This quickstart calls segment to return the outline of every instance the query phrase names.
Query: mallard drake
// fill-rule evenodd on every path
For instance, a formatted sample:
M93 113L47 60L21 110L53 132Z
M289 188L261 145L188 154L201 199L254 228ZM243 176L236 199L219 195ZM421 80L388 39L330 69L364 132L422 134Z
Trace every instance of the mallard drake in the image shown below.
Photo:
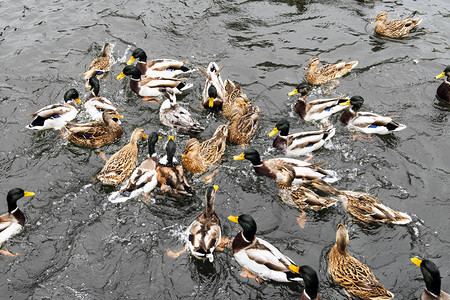
M420 267L426 286L421 296L420 300L450 300L450 294L447 293L441 290L441 279L439 270L437 266L431 261L426 259L422 260L416 257L411 258L411 260L414 264Z
M78 108L76 103L81 103L77 90L72 88L67 91L64 95L65 104L55 104L47 106L41 109L36 112L30 115L35 118L26 128L36 130L43 130L52 128L56 130L62 129L67 123L75 118L78 113Z
M208 259L211 263L214 260L213 253L215 249L221 242L221 226L220 221L214 210L214 204L216 192L218 189L218 185L208 187L205 194L206 208L190 225L187 231L188 233L188 240L185 247L197 258L204 259Z
M280 198L286 203L293 206L297 206L299 209L310 208L314 210L319 210L324 209L336 204L339 200L332 198L319 196L314 192L306 187L299 184L293 184L296 175L293 167L289 165L277 166L276 168L279 172L276 180L278 184Z
M151 132L148 136L148 155L133 172L130 177L130 178L120 190L111 194L108 198L109 201L113 203L123 202L129 199L136 197L141 194L148 194L155 188L158 183L156 169L158 163L158 159L156 154L155 147L157 141L162 138L155 132Z
M320 295L318 295L318 289L319 283L318 276L316 272L311 266L305 265L298 267L293 265L289 267L292 271L300 275L304 282L305 288L301 296L300 300L320 300L322 299Z
M220 125L216 130L213 136L208 140L201 143L195 138L191 138L186 144L184 154L182 154L182 164L185 169L192 173L205 173L210 167L212 165L220 163L226 147L226 141L228 134L228 125Z
M412 29L422 22L422 19L411 19L415 13L407 18L403 19L394 19L387 22L388 15L386 11L381 11L377 16L375 21L372 21L371 24L381 21L375 26L375 32L382 35L393 38L406 37Z
M100 57L93 60L86 71L80 74L80 76L84 75L84 79L87 81L94 76L98 78L103 78L110 69L110 68L114 62L114 58L112 56L112 45L108 43L105 43L102 49Z
M224 84L220 75L219 74L223 67L219 67L215 62L210 62L208 66L206 72L203 68L199 67L198 68L204 75L206 78L205 86L203 91L203 95L202 106L207 109L221 110L224 102L226 98L226 93Z
M315 56L310 59L309 64L304 70L309 70L306 75L306 78L308 82L314 85L321 85L328 82L341 77L349 73L352 69L356 67L359 61L353 61L347 63L343 61L339 63L335 64L328 64L319 68L318 67L320 61L318 56Z
M320 168L325 162L313 164L297 159L287 158L273 158L262 161L257 150L249 148L239 155L232 156L234 160L240 160L247 159L251 162L256 173L270 178L276 180L280 170L277 170L277 167L288 165L292 166L295 171L295 178L292 184L302 184L303 180L311 180L316 178L320 178L331 181L336 180L329 172Z
M143 75L150 77L155 77L172 78L175 76L183 73L192 72L186 65L187 60L182 61L171 59L157 59L147 62L147 56L144 50L140 48L136 48L133 52L131 58L127 61L127 65L131 65L137 59L136 67L140 70Z
M130 142L110 157L100 172L98 173L97 178L105 185L111 185L116 186L124 181L129 178L137 164L138 156L138 150L137 143L140 138L147 138L147 135L144 134L144 129L137 127L133 132L130 139Z
M251 105L246 95L242 90L239 84L235 84L235 83L228 79L224 83L225 86L226 96L225 100L222 105L222 116L227 119L231 118L232 111L238 107L241 111L242 115L246 114L250 109Z
M78 145L86 147L93 147L97 148L109 143L122 136L122 127L114 120L124 118L115 111L111 110L105 110L103 113L103 121L97 121L81 124L77 124L71 123L71 127L66 127L68 134L68 140Z
M290 157L296 157L309 154L314 151L322 147L325 143L327 141L333 137L335 133L335 128L332 126L324 130L303 132L291 134L289 134L290 123L287 119L283 118L277 122L275 127L268 135L271 137L279 132L280 134L273 140L273 147L282 151L286 155Z
M169 91L164 91L163 93L167 99L161 104L159 113L160 121L163 125L173 128L182 133L189 134L196 134L202 132L205 128L201 126L197 120L193 118L189 111L182 107L176 103L176 97L174 93Z
M8 212L7 212L0 216L0 249L5 241L19 233L22 229L25 223L25 216L22 212L17 205L17 201L23 197L27 197L35 195L34 193L25 191L19 188L14 188L9 191L7 195Z
M347 230L343 224L338 224L338 227L336 235L336 243L331 250L329 254L329 259L328 272L336 283L343 287L346 291L348 293L360 299L375 300L391 299L395 296L391 292L385 289L383 285L378 282L370 269L365 265L350 255L346 250L349 239Z
M117 111L117 108L112 104L110 100L99 95L100 86L99 81L96 77L89 78L89 83L90 93L86 99L84 103L84 107L87 113L96 121L103 121L103 112L106 110L110 110Z
M443 78L443 77L447 76L447 77L442 84L438 87L437 92L437 97L441 100L445 101L445 102L450 104L450 65L446 67L444 71L435 77L437 79Z
M145 78L141 77L142 73L137 67L130 65L124 67L123 71L117 76L117 80L119 80L126 76L131 76L130 81L130 87L133 92L142 97L155 98L162 95L166 90L171 89L175 93L179 93L193 86L190 84L186 85L183 78L179 79L175 78L151 77L147 77Z
M392 117L387 117L379 115L374 113L368 112L360 112L359 110L362 106L365 100L360 96L354 96L349 99L347 103L352 105L352 107L341 114L340 121L351 131L356 131L361 132L367 134L378 134L382 135L391 133L395 131L405 130L406 126L393 121Z
M252 106L247 113L243 113L241 109L237 108L233 108L231 115L231 121L229 126L228 135L228 140L235 144L246 144L254 134L257 128L259 116L260 116L261 112L257 106Z
M176 146L173 136L169 136L165 149L166 151L166 156L161 159L157 167L157 179L161 186L161 193L167 193L173 197L188 196L192 196L195 191L193 187L189 184L187 179L185 176L183 168L177 161L175 157L176 150Z
M310 84L306 82L302 82L291 92L287 95L292 96L300 93L299 99L294 106L294 111L304 120L309 122L312 121L321 121L325 123L331 115L347 108L348 104L347 103L348 98L341 97L335 98L323 99L319 99L307 102L308 94L311 88Z
M238 223L244 229L236 235L232 243L232 248L233 254L236 260L241 266L260 278L264 280L273 280L279 282L302 282L303 280L298 273L293 272L290 268L296 265L292 260L280 252L278 249L268 242L255 236L257 228L256 223L250 215L245 214L238 216L229 216L228 219L233 222Z

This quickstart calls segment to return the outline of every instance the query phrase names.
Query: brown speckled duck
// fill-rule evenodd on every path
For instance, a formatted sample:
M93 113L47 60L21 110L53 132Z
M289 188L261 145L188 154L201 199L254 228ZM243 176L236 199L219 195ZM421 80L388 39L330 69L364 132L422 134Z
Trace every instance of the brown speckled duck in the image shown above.
M377 16L375 21L372 21L371 24L375 23L379 21L375 28L375 32L381 35L389 37L394 38L406 37L412 29L422 22L422 19L412 19L414 13L410 16L404 19L394 19L387 22L388 15L386 11L381 11Z
M105 43L102 49L100 57L93 60L86 71L79 75L84 75L84 79L87 81L94 76L100 79L104 77L114 62L114 58L112 56L112 45L108 43Z
M238 109L242 115L247 113L250 109L251 105L246 94L242 90L239 84L235 84L235 83L228 79L225 82L226 98L222 106L222 116L227 119L231 118L232 111Z
M319 68L318 67L320 61L318 56L315 56L310 59L309 64L304 70L308 70L307 75L306 73L306 78L308 82L314 85L321 85L343 76L350 72L350 71L358 65L358 61L354 61L346 63L347 62L342 62L335 64L328 64Z

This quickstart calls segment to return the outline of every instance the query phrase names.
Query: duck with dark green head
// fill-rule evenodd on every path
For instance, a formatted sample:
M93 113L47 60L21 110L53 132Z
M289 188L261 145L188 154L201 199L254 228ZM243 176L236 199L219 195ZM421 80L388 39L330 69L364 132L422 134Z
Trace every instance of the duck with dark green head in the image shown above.
M311 266L305 265L298 267L293 265L289 267L292 271L300 275L304 282L305 288L301 296L300 300L320 300L322 299L320 295L318 295L318 289L319 283L318 276L316 272Z
M414 264L420 267L426 286L421 296L420 300L450 300L450 295L447 293L441 290L441 279L439 270L437 266L431 261L426 259L422 260L416 257L411 258L411 260Z
M95 77L91 77L88 82L89 82L90 93L85 100L84 105L85 110L89 114L91 118L97 121L102 121L102 115L104 111L109 110L117 111L117 109L110 100L104 97L101 97L99 93L100 89L100 85L99 80Z
M445 70L434 78L439 79L446 77L447 77L438 88L437 90L437 94L436 94L438 98L439 99L449 104L450 104L450 65L443 69Z

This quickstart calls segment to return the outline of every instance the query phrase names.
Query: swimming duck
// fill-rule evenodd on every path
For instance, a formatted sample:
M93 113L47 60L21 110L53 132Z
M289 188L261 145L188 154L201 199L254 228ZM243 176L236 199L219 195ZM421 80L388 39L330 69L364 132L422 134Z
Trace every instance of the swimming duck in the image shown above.
M377 16L375 21L372 21L371 24L381 21L375 26L375 32L382 35L389 37L394 38L406 37L412 29L422 22L422 19L411 19L415 13L407 18L403 19L394 19L387 22L388 15L386 11L381 11Z
M30 115L35 118L26 128L36 130L43 130L52 128L56 130L62 129L67 123L75 118L78 112L78 108L76 103L81 103L77 90L72 88L67 91L64 95L65 104L55 104L47 106L41 109L36 112Z
M117 108L112 104L110 100L99 95L100 86L99 81L96 77L91 77L88 82L89 82L90 93L86 99L84 103L84 107L87 113L96 121L103 121L103 112L106 110L110 110L117 111Z
M118 185L130 177L133 171L137 164L138 156L138 150L137 143L140 138L147 138L147 135L144 134L144 129L137 127L133 132L130 139L130 142L110 157L100 172L98 173L97 178L105 185L111 185L116 186Z
M373 300L391 299L395 296L391 292L385 289L383 285L378 282L370 269L365 265L350 255L346 250L349 239L347 230L343 224L338 224L338 228L336 234L336 243L331 250L329 254L329 261L328 272L336 283L343 287L346 291L348 293L355 297L362 299Z
M292 260L280 252L278 249L268 242L255 236L257 228L256 223L250 215L245 214L238 216L229 216L228 219L233 222L238 223L244 229L237 234L233 240L232 245L233 254L236 260L241 266L260 278L264 280L273 280L279 282L302 282L303 280L298 273L293 272L290 268L296 265Z
M97 148L109 143L122 136L122 127L114 120L124 118L115 111L111 110L105 110L103 113L103 121L97 121L81 124L77 124L71 123L71 127L66 127L68 135L67 137L69 141L78 145L86 147L93 147Z
M231 119L231 114L233 110L238 109L240 110L242 115L247 114L251 106L251 105L246 94L242 90L239 84L235 84L235 83L228 79L225 82L225 86L226 96L225 100L222 105L222 116L227 119Z
M167 99L161 104L159 113L160 121L163 125L173 128L182 133L189 134L196 134L202 132L204 129L197 120L193 118L189 111L182 107L176 103L176 97L174 93L170 91L164 91L163 94Z
M318 276L314 269L308 265L304 265L299 267L293 265L289 267L292 271L300 275L304 282L305 288L301 296L300 300L320 300L322 299L320 295L318 295L318 289L319 283Z
M189 184L185 176L183 168L177 161L175 157L176 150L176 146L173 136L169 136L165 149L167 155L160 160L156 170L157 172L157 179L161 186L161 193L167 193L173 197L188 196L192 196L195 191L193 187Z
M320 121L325 123L331 115L347 108L348 104L346 105L348 98L339 97L337 98L319 99L307 102L308 94L311 88L310 84L306 82L302 82L291 92L287 94L290 96L297 95L299 92L300 96L294 107L294 111L304 120L309 122L312 121Z
M162 138L155 132L151 132L148 136L148 155L133 172L130 177L130 178L120 190L111 194L108 198L109 201L113 203L123 202L129 199L136 197L141 194L147 195L155 188L158 183L156 169L158 163L158 159L156 154L155 147L157 141Z
M184 73L193 72L186 65L187 59L182 61L171 59L157 59L147 62L147 56L144 50L140 48L136 48L133 52L131 58L127 61L127 65L131 65L137 59L136 67L140 70L142 74L148 77L155 77L172 78L180 74Z
M196 258L203 259L208 259L211 263L214 260L213 253L215 249L221 242L221 226L220 221L214 210L214 206L215 196L218 189L217 185L208 187L205 194L206 208L190 225L187 231L189 235L186 247Z
M9 191L7 195L8 212L7 212L0 216L0 249L5 241L19 233L22 229L25 223L25 216L22 212L17 205L17 201L23 197L27 197L35 195L34 193L25 191L19 188L14 188Z
M226 93L224 84L220 75L219 74L223 67L219 67L215 62L210 62L208 66L206 72L203 68L199 67L198 68L204 75L206 78L205 86L203 91L203 95L202 106L207 109L222 110L222 105L226 98Z
M341 114L340 121L351 131L358 131L367 134L379 134L381 135L388 134L395 131L399 131L404 129L407 127L405 125L395 122L391 117L387 117L379 115L374 113L368 112L360 112L359 110L362 106L365 100L360 96L353 96L346 102L352 105L352 107Z
M246 159L250 160L256 173L270 178L276 180L280 171L276 168L282 166L289 165L293 167L295 171L295 178L292 184L302 184L303 180L311 180L317 178L322 178L331 181L336 179L327 171L320 168L325 162L313 164L296 159L288 158L273 158L262 161L257 150L249 148L239 155L232 156L234 160L241 160Z
M260 116L261 112L257 106L252 106L247 113L243 113L241 109L237 108L233 108L231 115L231 121L229 126L228 135L228 140L233 143L242 145L247 143L254 134L257 128L259 116Z
M439 86L437 90L437 94L438 98L450 104L450 65L448 66L447 66L443 72L435 77L437 79L443 78L443 77L447 76L443 83Z
M335 133L335 128L332 126L324 130L303 132L291 134L289 134L290 123L287 119L283 118L277 122L275 128L267 135L273 136L279 132L280 134L273 140L273 147L280 150L289 157L296 157L308 154L322 147L325 143L327 141L333 137Z
M216 130L213 136L208 140L201 143L195 138L191 138L186 144L184 154L182 154L182 164L185 169L192 173L205 173L210 167L212 165L220 163L226 147L226 141L228 134L228 125L220 125Z
M84 79L87 81L94 76L98 78L103 78L110 69L110 68L114 62L114 58L112 56L112 45L106 42L102 49L100 57L93 60L86 71L79 75L84 75Z
M411 257L411 261L420 268L426 285L426 287L423 292L420 299L423 300L450 300L450 294L447 293L441 290L441 279L439 270L437 266L431 261L426 259L422 260L416 257L412 258Z
M352 69L356 67L359 61L354 61L346 63L343 61L339 63L335 64L328 64L319 68L318 67L320 61L318 56L315 56L310 59L309 64L304 70L309 70L306 75L306 78L308 82L314 85L321 85L328 82L341 77L349 73Z

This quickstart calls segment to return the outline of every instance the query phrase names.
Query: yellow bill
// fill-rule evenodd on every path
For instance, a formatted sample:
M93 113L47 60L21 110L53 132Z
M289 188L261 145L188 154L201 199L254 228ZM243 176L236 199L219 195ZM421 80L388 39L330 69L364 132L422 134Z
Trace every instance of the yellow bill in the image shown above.
M76 98L75 101L79 104L81 104L81 102L80 98Z
M417 258L418 257L414 257L410 259L412 260L411 261L416 265L419 267L420 267L420 266L422 262L423 261Z
M299 267L295 265L291 264L290 266L289 264L289 269L293 272L299 274Z
M121 80L122 78L126 76L122 71L116 78L117 80Z
M214 99L215 98L211 97L210 96L208 105L211 109L214 105Z
M135 59L132 55L131 57L127 62L126 64L129 65L133 63Z
M298 92L299 94L298 89L295 89L289 93L288 92L288 96L292 96L298 94Z
M213 186L215 190L216 191L217 191L219 187L217 186L219 185L213 185Z
M143 133L142 138L147 138L149 136L145 134L144 135Z
M229 220L233 222L238 223L238 218L240 217L230 215L228 218Z
M445 77L445 72L444 72L440 73L440 74L435 76L436 79L439 79Z
M338 104L341 106L347 106L351 105L350 99L344 102Z
M174 136L170 136L169 135L168 140L174 140Z
M275 134L279 132L278 128L276 127L267 135L270 137L274 136Z
M125 117L122 115L120 115L116 112L114 117L117 118L122 119Z
M245 159L245 155L244 152L239 155L237 155L233 156L233 159L236 160L241 160Z
M35 195L35 193L33 192L24 191L24 196L27 197Z

